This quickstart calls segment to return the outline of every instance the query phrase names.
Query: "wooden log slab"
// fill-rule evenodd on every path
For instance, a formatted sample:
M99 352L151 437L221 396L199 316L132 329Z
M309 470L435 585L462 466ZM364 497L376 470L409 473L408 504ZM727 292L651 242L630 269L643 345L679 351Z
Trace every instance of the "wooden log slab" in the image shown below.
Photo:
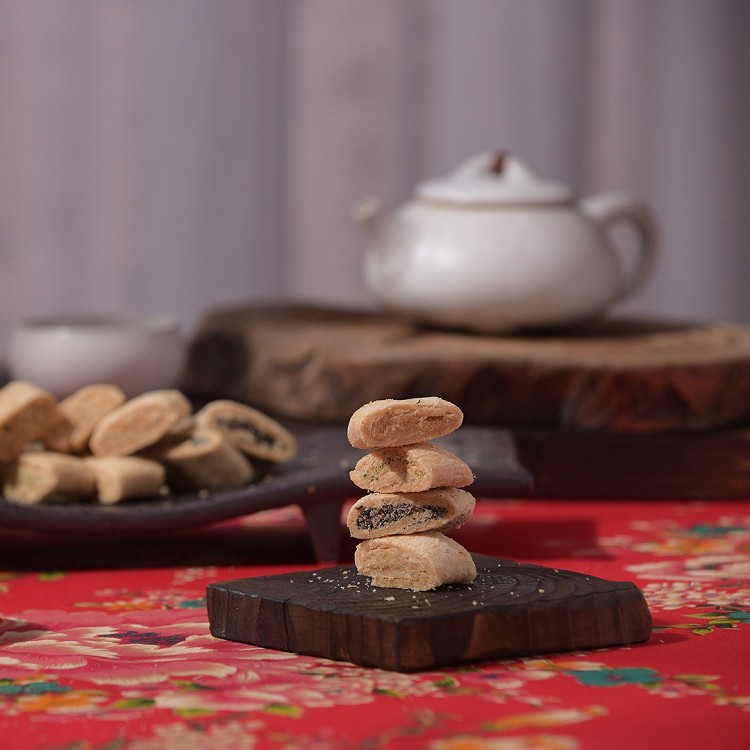
M506 427L639 434L670 431L703 431L738 424L750 418L750 328L733 324L690 324L609 319L564 332L528 335L494 336L434 330L386 314L297 306L261 306L212 311L205 316L190 344L183 389L197 398L232 398L252 404L279 417L318 423L345 423L355 409L374 399L439 395L457 404L464 410L466 422L501 425Z
M352 565L209 584L207 588L209 622L212 636L279 650L328 658L400 672L418 671L497 658L509 658L563 651L599 648L645 641L650 636L652 625L649 609L639 589L630 582L613 582L579 573L475 555L478 574L472 585L450 585L426 592L374 587Z

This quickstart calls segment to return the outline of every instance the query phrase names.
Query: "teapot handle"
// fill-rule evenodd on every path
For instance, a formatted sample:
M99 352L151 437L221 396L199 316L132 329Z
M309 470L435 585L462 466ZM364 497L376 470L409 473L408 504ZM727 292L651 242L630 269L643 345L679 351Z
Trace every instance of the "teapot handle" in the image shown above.
M589 197L579 203L582 213L605 230L617 223L626 222L635 226L638 234L637 258L636 263L629 277L624 278L620 288L614 296L611 302L620 300L634 293L646 282L653 272L657 257L658 245L658 231L654 214L647 205L626 194L617 192L608 192Z

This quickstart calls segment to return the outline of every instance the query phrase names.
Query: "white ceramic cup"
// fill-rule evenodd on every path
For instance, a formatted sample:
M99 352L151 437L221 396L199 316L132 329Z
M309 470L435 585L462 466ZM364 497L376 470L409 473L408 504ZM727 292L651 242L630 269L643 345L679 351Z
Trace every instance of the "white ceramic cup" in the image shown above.
M63 398L83 386L95 383L109 383L119 386L129 398L149 390L174 387L178 384L184 363L185 345L177 323L168 316L113 317L109 316L77 316L31 319L18 324L11 335L8 365L11 378L29 381L48 390L58 398Z

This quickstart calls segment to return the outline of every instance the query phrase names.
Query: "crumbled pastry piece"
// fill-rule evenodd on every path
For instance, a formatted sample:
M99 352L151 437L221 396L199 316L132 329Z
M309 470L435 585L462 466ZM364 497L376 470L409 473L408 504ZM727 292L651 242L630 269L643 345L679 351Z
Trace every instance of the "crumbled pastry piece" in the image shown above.
M415 591L427 591L446 584L458 583L469 584L475 579L477 572L473 558L459 543L439 532L427 532L417 534L381 537L362 541L355 550L355 565L358 572L371 578L371 584L376 587L408 589Z
M351 417L347 429L347 436L353 447L368 449L392 447L425 442L448 434L459 428L463 421L463 413L455 404L435 396L404 399L387 399L370 402L356 410Z
M89 448L95 456L120 456L131 455L155 443L176 427L191 411L191 403L181 392L171 389L164 389L147 392L129 400L101 418L94 428L89 443Z
M60 500L75 500L92 496L95 489L95 482L93 474L83 459L69 455L39 450L24 452L15 462L4 467L3 478L3 495L7 500L21 504L32 505L45 501Z
M293 457L297 451L296 441L292 433L271 417L245 404L229 400L217 400L208 403L195 414L196 426L217 429L242 452L254 459L275 462L285 461Z
M160 495L164 488L166 472L164 466L156 461L134 456L114 456L110 457L89 457L82 459L91 470L95 480L96 496L100 504L111 505L130 498L153 497Z
M347 526L352 537L362 539L376 538L389 535L410 534L428 531L443 531L459 527L469 520L475 508L475 498L468 492L459 488L444 487L421 492L399 493L371 493L359 499L351 508L347 517Z
M196 427L190 434L179 439L166 439L162 445L157 444L149 454L166 465L168 478L170 487L180 490L192 490L203 489L215 491L239 487L250 481L254 473L251 462L216 429Z
M419 492L440 487L465 487L474 481L473 473L467 464L456 455L439 446L427 443L413 445L376 449L361 458L350 473L350 477L356 486L371 492Z
M57 416L55 397L45 390L25 381L13 380L0 389L0 463L10 463L21 455L28 444L37 439L53 424Z
M66 453L82 454L87 450L89 439L95 426L102 417L124 403L126 398L122 390L116 385L102 383L84 386L58 403L58 417L55 422L42 436L45 446L50 450Z

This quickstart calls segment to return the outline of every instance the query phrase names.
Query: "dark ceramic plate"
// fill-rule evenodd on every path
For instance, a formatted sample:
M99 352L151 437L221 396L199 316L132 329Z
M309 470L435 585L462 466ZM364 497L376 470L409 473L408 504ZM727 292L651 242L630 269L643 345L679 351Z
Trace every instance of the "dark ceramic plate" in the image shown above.
M276 466L267 474L244 487L220 493L184 494L155 499L127 501L113 506L101 506L86 502L21 506L0 498L0 526L51 534L84 537L98 536L123 537L188 529L264 510L295 504L304 510L316 555L319 560L336 560L339 547L339 524L342 505L348 499L363 494L349 480L349 472L364 452L351 447L347 441L345 428L331 427L308 431L298 436L298 455L292 460ZM492 428L465 427L437 442L463 458L474 470L477 479L470 489L474 495L499 496L528 493L531 478L517 463L511 439L506 432Z

